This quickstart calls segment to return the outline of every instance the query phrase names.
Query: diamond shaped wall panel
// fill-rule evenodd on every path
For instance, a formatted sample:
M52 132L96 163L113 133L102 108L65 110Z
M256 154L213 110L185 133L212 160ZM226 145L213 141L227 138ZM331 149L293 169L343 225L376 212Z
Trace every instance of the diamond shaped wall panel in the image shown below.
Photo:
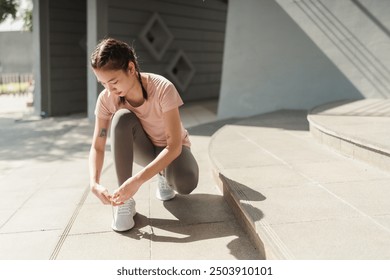
M195 73L195 69L192 63L185 53L180 49L175 55L171 62L167 68L167 72L172 81L179 89L183 91L187 88L193 77Z
M173 39L173 36L164 22L160 16L156 13L155 12L151 18L148 21L142 30L139 37L142 42L155 59L161 60L167 50Z

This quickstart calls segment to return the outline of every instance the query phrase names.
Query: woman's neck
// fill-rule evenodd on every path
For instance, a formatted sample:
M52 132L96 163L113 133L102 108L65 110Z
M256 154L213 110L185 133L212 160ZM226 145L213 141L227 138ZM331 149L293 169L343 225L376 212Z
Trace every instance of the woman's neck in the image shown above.
M126 101L133 107L137 107L141 106L144 102L145 100L143 96L143 93L141 85L137 76L136 80L138 81L135 84L133 89L129 91L129 96L125 96Z

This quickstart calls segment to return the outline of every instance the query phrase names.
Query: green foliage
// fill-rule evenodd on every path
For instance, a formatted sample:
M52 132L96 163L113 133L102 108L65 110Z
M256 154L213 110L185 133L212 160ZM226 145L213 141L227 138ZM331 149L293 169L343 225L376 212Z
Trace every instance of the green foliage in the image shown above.
M24 24L23 25L24 30L31 31L32 31L32 9L33 8L29 7L26 9L20 9L19 5L17 4L18 0L0 0L0 23L5 20L8 16L11 16L14 20L18 18L24 19L23 20Z
M0 0L0 23L6 19L10 14L14 20L16 17L18 6L18 5L15 0Z
M3 94L13 94L21 92L25 92L27 91L29 87L29 83L28 82L25 82L21 83L14 83L0 84L0 95Z
M25 30L32 31L32 10L25 10L23 15L24 27Z

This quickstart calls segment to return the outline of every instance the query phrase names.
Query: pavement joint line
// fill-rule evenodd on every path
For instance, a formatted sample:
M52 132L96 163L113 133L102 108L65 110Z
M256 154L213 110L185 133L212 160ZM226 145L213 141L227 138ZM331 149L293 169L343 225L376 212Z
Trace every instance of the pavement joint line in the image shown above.
M390 229L382 224L380 223L372 217L364 212L360 210L352 204L341 198L329 190L324 186L320 183L317 182L317 186L319 187L333 196L343 203L350 207L364 217L368 218L370 221L387 232L390 233ZM309 179L312 179L310 178L306 177ZM302 174L302 175L306 176L303 174Z
M210 221L206 222L190 223L180 223L180 221L178 221L178 223L174 224L176 223L164 224L160 224L159 226L155 226L149 225L153 228L154 227L162 227L166 228L173 227L184 227L193 226L202 225L206 225L211 224L209 225L216 224L222 224L228 222L226 221L223 220L219 221Z
M112 230L107 230L103 231L99 231L91 232L79 233L69 234L66 236L76 236L89 235L100 234L111 233L114 231Z
M83 194L73 213L64 230L60 237L60 238L55 247L49 259L54 261L57 257L73 225L79 213L91 190L89 184L85 189ZM113 164L114 163L110 163L110 164L106 166L102 173L103 175Z
M251 139L249 138L244 134L240 132L237 132L238 136L239 135L254 145L259 148L264 152L268 154L283 164L288 166L293 169L294 168L285 161L284 160L273 153L271 152L267 149L261 146L257 143Z
M153 245L152 238L150 238L149 241L149 258L151 261L153 254ZM150 225L150 235L152 236L156 236L155 231L154 233L154 229L152 225Z
M62 229L60 228L53 228L49 229L43 229L31 230L21 231L5 232L0 233L0 235L17 234L32 233L41 232L45 232L58 231Z
M351 215L349 216L348 216L337 218L338 217L330 218L315 219L305 220L296 221L282 222L268 224L273 226L276 225L285 225L302 224L314 222L334 221L342 221L346 220L357 219L361 217L355 215Z
M152 195L150 195L151 191L151 183L150 181L147 185L148 189L148 194L149 192L148 199L148 217L151 217L151 210L152 198L151 200ZM153 259L152 258L153 253L151 252L153 251L152 248L153 244L151 239L149 239L149 247L148 245L149 251L149 260ZM155 234L153 228L152 222L150 222L150 226L149 224L151 234L153 235Z
M72 228L73 224L77 217L90 191L90 187L88 185L85 189L81 199L71 217L68 223L60 237L60 238L55 247L49 259L54 261L57 257L60 251L62 246L66 239L71 228Z
M190 224L192 223L186 224L170 224L160 225L161 228L180 227L195 226L199 225L216 224L222 224L227 222L222 220L222 221L203 222ZM89 232L81 233L67 234L67 236L74 236L89 235L105 233L112 233L115 231L109 230L105 230L103 231ZM36 232L47 231L61 230L59 229L51 229L49 230L39 230L20 232L0 233L0 235L4 234L19 233ZM152 235L154 233L153 231L153 227L150 225L146 225L151 228ZM131 230L127 231L130 232Z

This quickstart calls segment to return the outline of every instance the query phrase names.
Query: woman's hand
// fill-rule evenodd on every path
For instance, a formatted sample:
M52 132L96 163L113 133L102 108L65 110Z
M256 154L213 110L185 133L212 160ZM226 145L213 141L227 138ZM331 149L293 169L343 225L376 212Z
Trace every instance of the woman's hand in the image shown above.
M107 205L112 203L112 197L109 193L107 189L101 185L96 183L96 184L91 187L91 191L100 199L102 203Z
M122 204L129 199L132 198L139 189L141 185L134 177L132 177L127 180L116 190L114 192L112 196L112 202L114 206L116 205L120 205Z

